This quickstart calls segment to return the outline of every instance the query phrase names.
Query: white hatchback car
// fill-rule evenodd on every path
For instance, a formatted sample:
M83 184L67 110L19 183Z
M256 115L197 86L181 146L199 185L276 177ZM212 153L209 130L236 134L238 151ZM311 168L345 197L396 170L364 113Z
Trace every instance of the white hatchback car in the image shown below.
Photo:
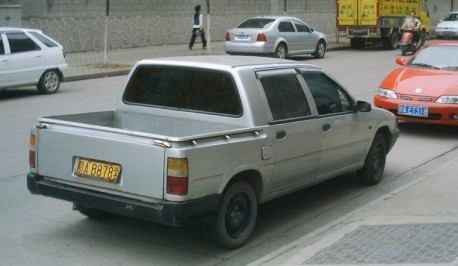
M458 11L454 11L456 12L452 12L445 17L445 19L438 23L435 30L436 31L436 35L438 39L447 38L454 38L458 37Z
M36 85L39 92L43 94L52 94L58 91L60 84L64 77L62 71L68 67L65 58L62 45L43 33L39 30L18 28L0 27L0 90L4 90L22 86Z

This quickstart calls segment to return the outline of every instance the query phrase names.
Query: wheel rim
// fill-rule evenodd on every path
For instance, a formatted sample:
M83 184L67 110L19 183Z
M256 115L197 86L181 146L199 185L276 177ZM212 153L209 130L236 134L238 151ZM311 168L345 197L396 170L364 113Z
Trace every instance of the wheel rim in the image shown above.
M283 46L279 46L277 49L276 56L278 58L284 59L286 56L286 50Z
M325 52L325 47L324 43L320 42L322 43L319 43L318 52L319 57L323 57Z
M59 83L59 79L56 73L51 71L46 74L43 80L43 83L45 87L48 91L53 91L57 89Z
M251 208L248 197L241 193L237 193L231 200L228 205L226 214L225 219L225 224L227 232L231 237L235 238L244 232L248 225L250 221L250 216Z

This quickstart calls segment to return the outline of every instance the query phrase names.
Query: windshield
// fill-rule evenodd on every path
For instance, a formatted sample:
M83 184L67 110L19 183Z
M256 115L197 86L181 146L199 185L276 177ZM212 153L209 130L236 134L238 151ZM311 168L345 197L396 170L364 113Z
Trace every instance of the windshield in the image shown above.
M445 21L458 21L458 13L452 13L448 15L444 20Z
M458 46L431 46L424 49L420 51L410 63L411 66L428 67L432 68L454 70L458 70Z
M275 19L261 18L253 18L245 21L236 28L260 28L260 29L269 27L272 22L276 20Z

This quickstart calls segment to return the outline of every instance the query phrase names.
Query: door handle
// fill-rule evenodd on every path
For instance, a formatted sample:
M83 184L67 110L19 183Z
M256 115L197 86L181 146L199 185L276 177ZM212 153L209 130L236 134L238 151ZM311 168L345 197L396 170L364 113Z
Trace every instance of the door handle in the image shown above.
M282 139L286 138L286 131L282 130L280 130L276 132L276 138L278 139Z
M328 131L331 127L331 125L329 124L323 124L322 129L324 131Z

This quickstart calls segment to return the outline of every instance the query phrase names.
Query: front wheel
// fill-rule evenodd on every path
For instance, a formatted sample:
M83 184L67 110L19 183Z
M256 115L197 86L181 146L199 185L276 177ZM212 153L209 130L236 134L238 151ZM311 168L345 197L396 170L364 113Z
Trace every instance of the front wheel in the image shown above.
M256 221L257 213L257 200L252 187L248 183L239 181L230 186L224 193L220 205L216 222L213 226L213 236L220 245L227 248L234 249L239 247L246 243L252 232Z
M362 169L357 172L358 180L362 183L368 185L375 185L379 183L382 177L384 171L386 160L386 156L387 152L385 139L381 133L375 135L373 142L366 158L365 163Z
M285 45L283 44L279 44L276 48L274 52L274 53L273 57L283 59L285 59L287 55L287 49Z
M59 88L60 84L60 80L59 73L55 70L46 70L48 71L44 72L39 81L37 85L37 88L40 94L52 94L57 92Z
M322 40L320 40L317 44L316 49L313 55L315 59L316 58L319 59L324 58L326 50L326 45L324 41Z

